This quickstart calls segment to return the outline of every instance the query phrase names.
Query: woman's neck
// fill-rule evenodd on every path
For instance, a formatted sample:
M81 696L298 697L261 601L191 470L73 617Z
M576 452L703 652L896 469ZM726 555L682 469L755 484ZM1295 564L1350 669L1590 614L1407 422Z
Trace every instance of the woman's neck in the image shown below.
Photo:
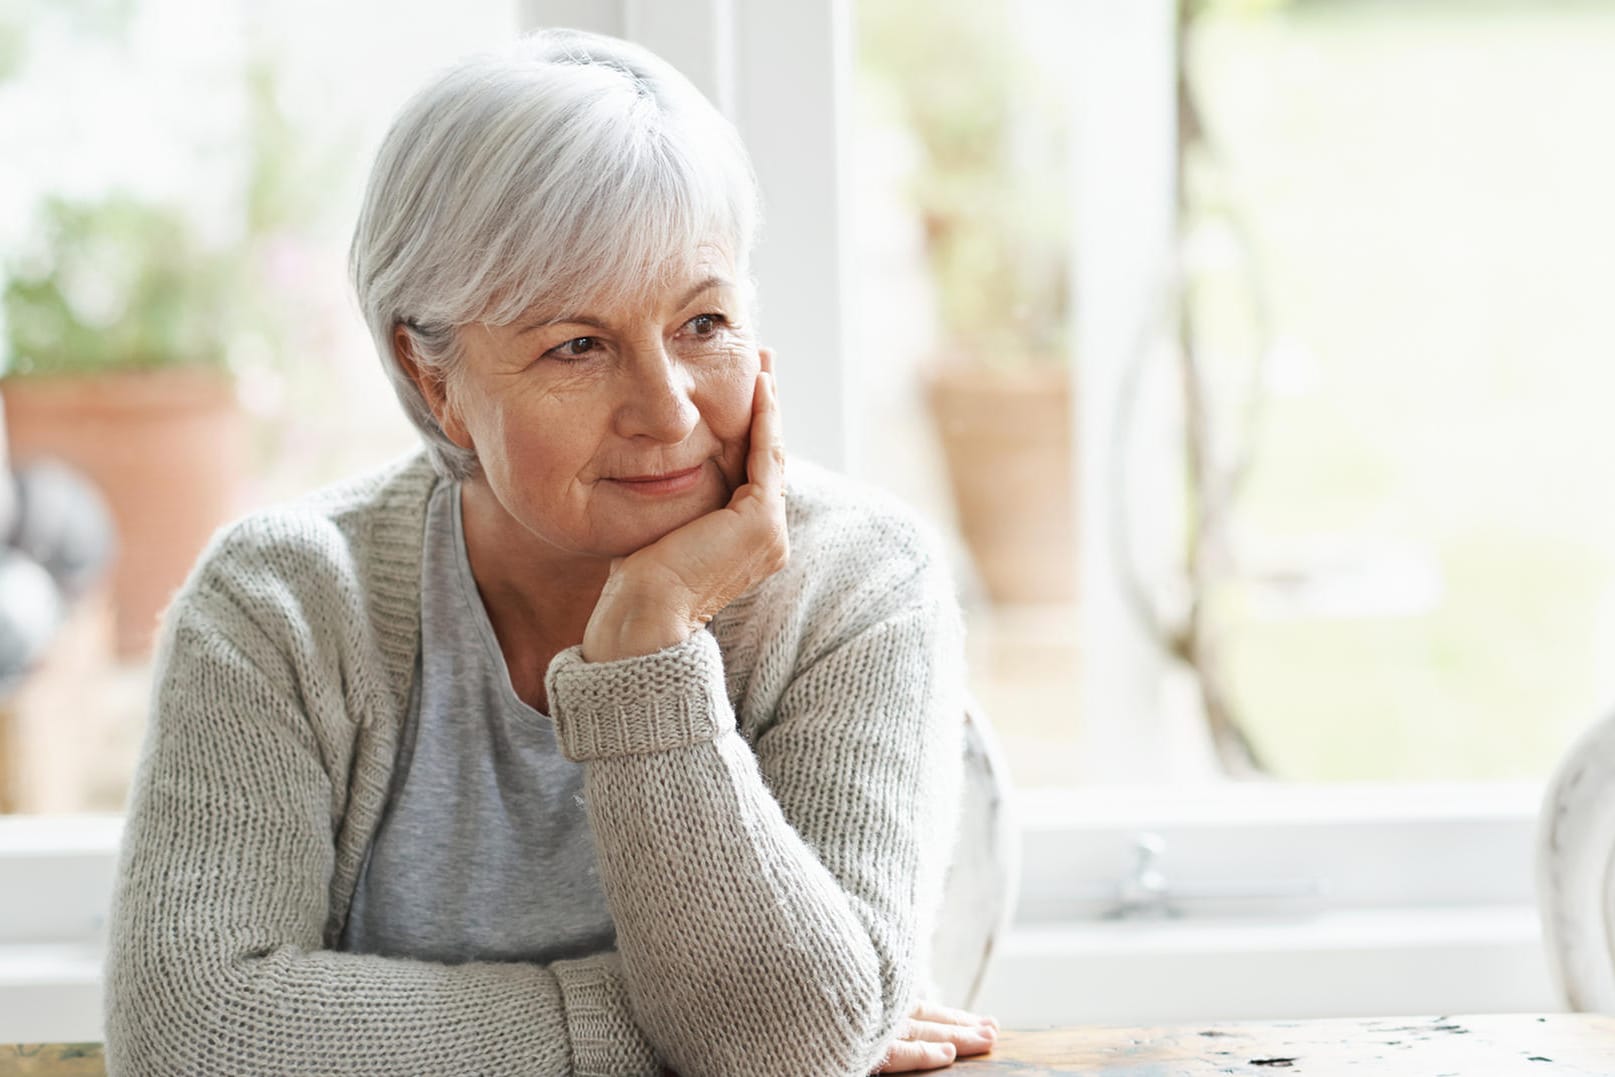
M561 650L580 643L609 573L609 560L546 549L509 516L484 483L469 478L460 487L462 521L469 567L514 682L521 691L521 682L536 677L540 684L550 658Z

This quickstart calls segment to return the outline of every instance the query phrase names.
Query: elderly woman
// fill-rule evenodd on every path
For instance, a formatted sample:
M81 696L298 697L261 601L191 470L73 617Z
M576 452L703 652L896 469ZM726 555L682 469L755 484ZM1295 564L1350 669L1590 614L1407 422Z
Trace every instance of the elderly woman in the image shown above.
M358 300L425 453L379 474L246 519L218 537L169 611L150 726L130 810L112 923L106 1034L112 1071L125 1074L638 1074L847 1074L937 1067L991 1045L992 1024L924 1003L925 953L956 814L962 712L958 617L941 558L924 531L876 496L784 457L770 357L753 336L747 262L755 220L754 180L734 132L686 80L646 51L605 37L550 32L450 70L408 104L379 151L351 251Z

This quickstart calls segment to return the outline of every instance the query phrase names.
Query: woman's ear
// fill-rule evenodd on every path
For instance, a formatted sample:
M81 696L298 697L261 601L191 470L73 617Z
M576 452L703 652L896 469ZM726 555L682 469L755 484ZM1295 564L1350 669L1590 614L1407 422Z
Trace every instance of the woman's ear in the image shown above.
M450 398L447 378L421 364L415 355L413 339L407 327L400 324L394 327L393 346L397 361L421 394L439 427L447 438L457 446L468 451L474 451L473 443L457 409Z

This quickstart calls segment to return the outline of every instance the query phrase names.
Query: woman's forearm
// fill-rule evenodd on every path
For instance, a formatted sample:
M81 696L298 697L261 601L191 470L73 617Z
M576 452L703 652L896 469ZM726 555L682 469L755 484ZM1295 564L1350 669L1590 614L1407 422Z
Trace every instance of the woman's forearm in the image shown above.
M926 677L907 697L846 691L832 713L806 706L756 754L734 730L716 643L706 634L638 663L591 665L563 657L552 667L550 696L565 750L585 762L585 791L635 1011L658 1050L681 1074L856 1074L873 1068L895 1024L911 1007L925 897L946 848L947 761L959 758L937 709L952 706ZM917 611L870 631L821 664L820 675L836 680L838 662L852 668L897 655L925 656L937 643L928 618ZM776 773L765 776L759 760L769 760Z
M881 1038L883 969L868 931L851 910L848 896L785 822L757 774L755 760L739 735L729 731L711 742L665 753L601 759L590 766L585 788L636 1012L657 1046L682 1075L867 1073L877 1059L866 1058Z
M660 1068L648 1043L634 1026L616 955L603 955L546 966L483 963L449 966L280 945L261 955L179 947L162 957L115 949L108 970L107 1050L110 1074L138 1077L192 1073L273 1077L338 1073L390 1077L411 1072L465 1076L511 1073L568 1077L577 1074L657 1074Z
M335 791L352 779L331 744L310 732L325 722L348 723L346 714L322 709L343 701L295 693L227 608L196 602L186 609L166 663L125 832L111 925L105 996L108 1062L113 1074L319 1074L656 1073L654 1052L635 1024L615 954L544 966L480 963L452 966L328 950Z

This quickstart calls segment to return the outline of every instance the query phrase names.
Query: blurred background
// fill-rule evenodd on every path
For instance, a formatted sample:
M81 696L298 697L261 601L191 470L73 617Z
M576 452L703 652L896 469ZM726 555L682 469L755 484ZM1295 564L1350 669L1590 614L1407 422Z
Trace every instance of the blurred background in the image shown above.
M1096 103L1072 71L1072 6L1049 0L857 0L845 109L851 392L844 468L913 502L956 537L969 609L973 688L996 720L1017 779L1030 787L1081 783L1095 773L1084 718L1084 647L1106 624L1083 616L1082 549L1102 527L1126 551L1130 500L1166 499L1167 554L1145 569L1115 559L1126 614L1157 653L1166 721L1139 722L1139 737L1181 737L1172 776L1396 782L1540 780L1577 728L1614 696L1615 500L1609 499L1615 259L1615 142L1601 134L1615 93L1615 4L1526 0L1206 0L1177 7L1175 249L1157 320L1171 355L1142 347L1124 369L1110 438L1082 429L1083 356L1071 320L1082 297L1073 124L1084 108L1127 112L1126 93ZM187 3L176 0L7 0L0 4L0 354L14 490L43 458L64 462L92 491L59 474L8 510L11 533L43 532L79 578L7 575L2 804L22 812L118 809L140 736L156 616L215 526L239 513L383 462L413 445L353 307L343 256L369 157L393 111L427 73L461 52L503 41L518 23L511 0L466 0L445 20L431 3ZM1085 489L1084 455L1105 456L1104 490ZM1147 467L1170 477L1164 486L1132 481Z

